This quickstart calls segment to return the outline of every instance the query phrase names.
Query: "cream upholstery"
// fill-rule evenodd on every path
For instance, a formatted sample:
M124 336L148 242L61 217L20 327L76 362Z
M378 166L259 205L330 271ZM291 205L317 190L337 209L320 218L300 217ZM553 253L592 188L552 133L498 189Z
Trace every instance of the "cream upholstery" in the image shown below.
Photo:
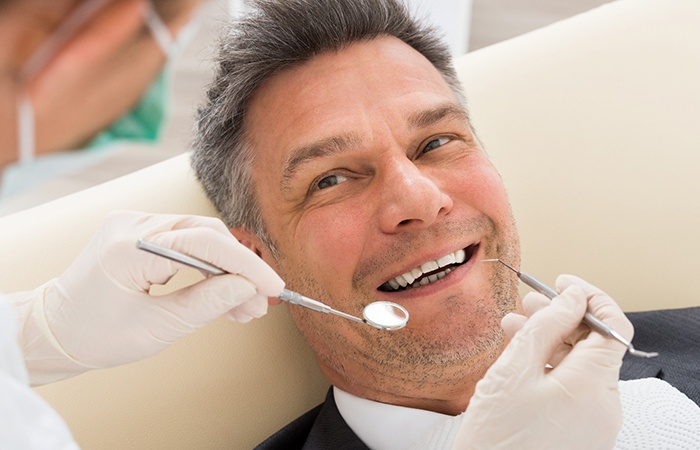
M579 274L610 293L628 311L700 305L700 289L695 279L700 251L700 77L700 2L693 0L620 0L520 37L470 54L458 61L458 69L465 85L475 128L508 187L521 238L523 270L551 283L562 272Z
M563 271L579 274L611 292L627 311L699 305L700 297L694 275L700 242L695 236L700 227L700 182L697 175L700 169L700 4L694 0L621 0L591 12L461 58L457 64L465 84L476 129L508 185L523 244L523 268L548 282ZM322 399L326 386L308 350L292 326L283 307L277 307L267 317L244 326L221 320L189 337L157 357L120 368L97 371L38 390L65 417L83 449L247 449ZM60 273L77 254L108 211L121 208L170 213L216 214L189 172L184 155L91 189L0 220L0 291L29 289Z

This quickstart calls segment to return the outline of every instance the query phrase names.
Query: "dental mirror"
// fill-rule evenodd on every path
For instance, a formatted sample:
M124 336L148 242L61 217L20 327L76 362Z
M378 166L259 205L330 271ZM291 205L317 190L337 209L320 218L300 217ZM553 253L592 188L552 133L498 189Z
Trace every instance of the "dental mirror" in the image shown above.
M397 330L404 327L409 319L409 314L405 308L395 303L384 301L379 301L368 304L363 311L363 319L334 309L323 303L284 288L277 298L290 303L299 305L318 312L329 313L360 323L364 323L382 330ZM151 242L140 239L137 242L137 248L151 253L186 265L213 275L219 275L228 273L219 267L172 249L160 246Z
M395 330L404 327L408 321L409 315L405 308L395 303L384 301L378 301L368 304L363 311L363 315L365 322L377 328L387 330Z

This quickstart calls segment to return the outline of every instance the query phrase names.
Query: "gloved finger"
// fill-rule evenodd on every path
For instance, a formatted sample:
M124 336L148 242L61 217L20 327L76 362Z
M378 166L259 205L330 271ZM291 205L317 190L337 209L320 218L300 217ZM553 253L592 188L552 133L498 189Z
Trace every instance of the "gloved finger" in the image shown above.
M561 384L568 385L581 377L576 372L585 371L591 375L590 379L605 380L609 389L616 389L619 370L625 350L625 346L614 340L595 332L588 332L584 338L583 334L573 347L568 357L557 366L551 373ZM570 295L574 290L578 290L587 296L591 295L591 301L595 298L604 308L614 311L619 310L612 299L594 287L586 283L582 287L579 283L583 281L575 277L569 279L571 284L564 280L559 283L568 285L564 292ZM613 315L619 313L613 311ZM588 293L582 290L586 289ZM610 319L609 315L606 319Z
M222 221L213 217L184 215L158 214L147 214L139 211L120 210L109 213L101 227L100 237L105 245L125 245L132 248L137 238L147 238L156 234L173 230L192 228L207 228L223 236L231 235L229 231Z
M585 312L585 298L579 287L579 297L566 296L562 298L558 297L547 307L541 309L522 324L524 317L516 314L509 314L504 317L505 327L510 333L512 328L522 326L515 334L495 363L490 367L484 379L495 380L503 379L524 380L530 379L531 375L538 376L542 374L545 366L562 343L563 338L571 333L577 326ZM480 383L484 395L489 395L503 388L502 383L492 382L484 383L482 379Z
M583 334L587 333L588 328L580 325L573 333L563 339L561 344L554 349L550 358L547 363L555 367L570 352L573 345ZM535 292L529 292L522 300L523 308L527 316L531 316L538 311L551 305L551 300L542 294ZM505 327L502 320L502 326L507 335L512 337L517 329L514 328L520 324L520 328L524 325L524 321L516 321L513 319L507 319L509 323L507 323Z
M572 285L576 285L580 287L587 295L591 296L598 293L603 293L603 290L584 280L574 275L566 274L560 274L555 281L555 285L557 289L563 290Z
M581 340L586 338L590 332L590 328L586 325L582 323L568 336L562 340L562 344L554 351L548 363L549 364L554 367L559 366L563 359L567 357L577 343Z
M564 337L559 345L554 348L550 357L547 363L552 366L556 367L569 353L572 349L573 345L590 331L588 327L580 323L570 335ZM533 314L541 309L545 308L551 304L551 300L544 295L534 292L529 292L523 299L523 306L527 314Z
M98 264L114 283L128 290L147 292L152 284L164 284L184 265L136 249L136 241L140 238L151 239L154 235L171 231L180 227L197 227L201 230L206 230L210 235L231 236L226 227L220 220L211 217L158 214L148 214L140 212L123 210L110 213L93 239L96 251L95 257Z
M564 339L565 343L570 346L573 346L580 341L586 338L591 331L590 327L582 322L571 334Z
M192 285L169 294L158 297L154 297L154 301L158 301L161 307L192 326L198 328L224 315L258 295L255 286L248 280L240 276L227 274L208 278Z
M230 234L225 235L206 227L172 230L172 229L154 231L149 234L142 234L139 238L163 247L177 251L205 262L211 262L209 257L210 247L215 246L226 245L233 238ZM179 270L190 267L185 264L147 252L136 249L139 253L138 258L144 262L140 266L144 275L153 284L162 284Z
M501 319L501 326L506 336L511 340L515 335L526 323L528 318L525 316L513 313L509 313ZM547 363L552 366L556 366L571 350L572 346L567 344L565 340L561 345L557 346L554 350ZM547 300L548 304L550 302L548 298Z
M633 326L619 306L613 299L599 288L578 277L571 275L560 275L556 281L557 287L563 289L574 284L579 286L586 292L588 299L588 311L620 333L626 339L631 340L634 333Z
M543 366L548 363L556 352L561 350L564 341L579 325L586 310L586 302L585 295L579 286L572 286L553 299L548 307L540 309L537 313L533 314L514 339L523 339L529 342L532 347L529 351L530 357L538 362Z
M524 326L528 318L526 316L514 313L508 313L502 318L501 322L501 326L504 331L505 335L511 340L517 332Z
M523 309L527 317L529 317L539 310L548 306L551 304L551 300L547 297L542 294L535 292L529 292L523 297L522 302Z
M542 294L535 292L528 292L522 300L523 309L528 317L533 315L536 312L550 305L551 300ZM564 340L567 344L574 345L579 340L583 338L590 330L590 328L581 323L573 333Z
M550 357L547 363L551 368L555 368L559 366L571 352L573 348L572 346L562 343L562 345L558 346L554 351Z
M284 281L261 258L239 242L231 234L223 235L206 228L187 228L189 229L174 230L156 234L150 237L154 243L183 252L191 256L211 263L229 273L241 275L254 283L260 293L273 297L279 295L284 287Z
M170 218L171 221L167 229L173 230L177 230L195 228L208 228L224 236L230 235L230 231L226 225L218 218L208 216L190 215L171 215Z
M261 294L257 294L247 301L229 311L226 316L229 320L233 320L242 323L246 323L256 318L260 318L266 314L268 309L268 304L267 297Z
M547 297L536 292L530 292L522 300L523 307L527 315L530 316L541 309L546 307L551 304L551 300ZM568 345L572 346L586 334L591 330L589 328L581 323L574 332L563 340Z
M208 216L192 215L162 214L148 214L136 211L122 210L124 211L115 211L109 215L108 222L132 222L132 229L137 231L141 237L148 237L158 233L173 230L195 228L208 228L224 236L231 234L226 226L220 219Z

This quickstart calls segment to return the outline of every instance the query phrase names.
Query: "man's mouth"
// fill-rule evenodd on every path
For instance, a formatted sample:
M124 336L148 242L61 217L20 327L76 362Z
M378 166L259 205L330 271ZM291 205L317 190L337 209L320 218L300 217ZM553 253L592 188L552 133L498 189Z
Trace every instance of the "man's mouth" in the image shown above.
M433 283L443 278L457 267L469 261L476 252L479 244L473 244L467 247L445 255L435 260L429 261L403 274L393 278L382 284L378 289L385 292L393 292L405 290Z

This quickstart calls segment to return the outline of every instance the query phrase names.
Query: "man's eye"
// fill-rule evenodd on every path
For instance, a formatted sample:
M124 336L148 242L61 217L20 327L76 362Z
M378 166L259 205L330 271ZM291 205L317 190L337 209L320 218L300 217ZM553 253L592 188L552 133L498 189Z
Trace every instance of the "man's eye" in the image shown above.
M429 141L425 146L423 150L423 153L425 153L440 147L446 144L452 140L448 137L443 137L436 138Z
M331 175L323 178L318 182L316 186L316 190L325 189L336 185L348 180L348 178L344 176L340 175Z

